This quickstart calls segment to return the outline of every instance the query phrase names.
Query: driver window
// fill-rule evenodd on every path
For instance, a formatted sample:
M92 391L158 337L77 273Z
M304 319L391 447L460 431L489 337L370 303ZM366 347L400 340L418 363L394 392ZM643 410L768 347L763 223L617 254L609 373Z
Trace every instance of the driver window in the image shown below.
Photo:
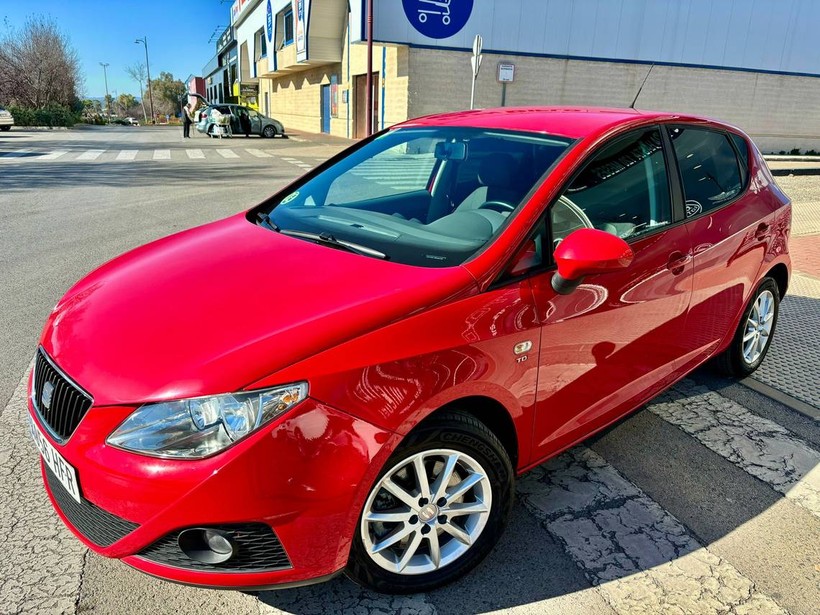
M670 223L672 216L671 200L667 172L659 129L653 128L617 139L598 152L564 191L551 210L554 247L573 231L579 228L594 228L608 232L625 239L636 237Z

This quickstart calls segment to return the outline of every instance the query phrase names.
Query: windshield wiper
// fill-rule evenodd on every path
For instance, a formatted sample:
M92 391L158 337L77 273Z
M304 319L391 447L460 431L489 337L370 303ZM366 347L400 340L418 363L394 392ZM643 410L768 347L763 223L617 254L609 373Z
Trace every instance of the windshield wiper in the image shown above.
M389 261L389 257L384 253L374 249L354 243L337 239L329 233L325 232L319 234L294 230L280 230L281 234L301 238L331 247L344 250L361 255L373 257Z
M260 212L256 215L259 222L267 226L274 231L279 232L280 228L276 224L270 217L270 213Z

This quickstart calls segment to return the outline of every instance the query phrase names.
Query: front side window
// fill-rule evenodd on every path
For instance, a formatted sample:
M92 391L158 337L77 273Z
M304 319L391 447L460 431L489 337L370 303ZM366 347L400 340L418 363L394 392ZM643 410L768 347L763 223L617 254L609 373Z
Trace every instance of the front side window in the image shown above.
M653 128L620 138L606 146L591 159L574 179L551 208L552 238L555 246L574 230L581 228L594 228L608 232L628 240L669 224L672 218L671 199L667 171L659 129Z
M312 178L304 180L276 203L263 205L259 213L270 214L265 221L280 232L325 244L339 240L375 251L392 261L420 266L443 267L461 264L489 242L515 213L547 170L571 144L571 139L535 133L524 133L459 127L398 128L375 138Z
M734 199L741 191L743 184L735 151L725 134L707 129L684 127L674 127L669 130L680 172L686 203L686 216L692 217L719 207Z

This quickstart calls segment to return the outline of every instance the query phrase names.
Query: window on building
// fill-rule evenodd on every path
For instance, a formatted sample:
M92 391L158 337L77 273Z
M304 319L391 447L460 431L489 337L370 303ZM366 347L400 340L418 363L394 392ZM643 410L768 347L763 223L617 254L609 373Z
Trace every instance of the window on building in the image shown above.
M742 189L742 180L735 150L724 133L698 128L672 127L670 132L683 184L687 218L716 208L734 199Z
M620 138L605 146L583 169L552 207L553 242L557 243L578 228L591 227L609 232L625 239L635 237L671 222L671 197L660 132L656 127Z
M294 41L294 22L292 9L287 9L283 15L283 47L292 44Z
M267 41L264 27L256 32L255 38L256 58L257 60L263 58L267 56Z

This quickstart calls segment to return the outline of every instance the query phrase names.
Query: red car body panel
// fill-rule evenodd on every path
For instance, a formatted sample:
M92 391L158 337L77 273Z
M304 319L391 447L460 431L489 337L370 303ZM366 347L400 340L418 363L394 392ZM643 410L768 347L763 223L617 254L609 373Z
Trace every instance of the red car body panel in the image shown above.
M419 118L402 126L467 126L549 133L578 139L493 242L459 268L420 268L351 254L276 234L239 215L162 239L109 262L75 285L57 305L45 325L40 344L62 370L94 396L94 405L64 445L46 436L77 470L82 496L100 508L141 526L106 549L89 542L56 507L62 518L89 547L149 573L182 582L221 587L254 587L305 581L335 573L345 566L358 517L373 482L404 436L428 415L449 404L474 404L495 417L519 473L622 417L728 344L752 290L776 266L789 271L790 206L755 149L750 149L750 188L732 204L692 221L682 221L631 243L635 257L629 268L588 277L574 293L560 296L551 287L552 270L499 284L531 229L570 178L603 142L634 128L665 123L693 123L740 132L722 124L677 115L621 110L571 109L502 109ZM218 455L196 461L160 459L127 452L105 444L106 437L141 404L279 385L308 380L310 398ZM137 554L170 532L186 527L247 521L260 521L273 527L293 565L289 570L226 574L162 566ZM517 356L512 349L528 341L533 348Z

